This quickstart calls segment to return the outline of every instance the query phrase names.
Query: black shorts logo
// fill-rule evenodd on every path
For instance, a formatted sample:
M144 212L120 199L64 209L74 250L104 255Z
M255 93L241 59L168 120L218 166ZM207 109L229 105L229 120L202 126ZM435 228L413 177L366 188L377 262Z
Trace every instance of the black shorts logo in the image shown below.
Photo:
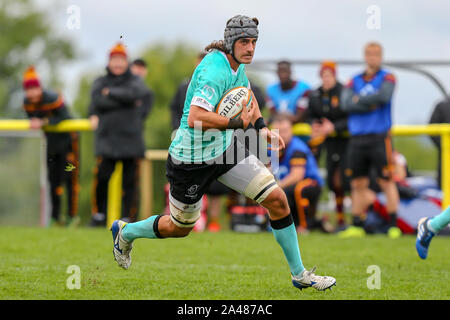
M198 191L199 185L194 185L190 186L187 190L187 192L186 196L188 197L195 198L197 196L196 192Z

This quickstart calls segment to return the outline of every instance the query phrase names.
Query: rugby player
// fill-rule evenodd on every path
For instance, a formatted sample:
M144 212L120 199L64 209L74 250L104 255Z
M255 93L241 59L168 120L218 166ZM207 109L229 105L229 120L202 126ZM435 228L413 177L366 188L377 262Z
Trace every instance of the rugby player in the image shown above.
M252 62L258 35L258 19L239 15L228 20L224 34L224 40L211 43L205 50L209 52L195 70L187 92L181 123L176 135L171 144L167 161L167 175L170 185L170 215L154 215L145 220L129 224L116 219L111 228L114 241L113 251L115 259L121 268L128 269L131 263L130 253L133 241L139 238L159 239L173 237L185 237L190 233L200 216L201 199L208 185L216 179L232 189L252 199L268 209L274 236L284 253L289 266L293 285L300 289L311 287L321 291L330 288L337 282L333 277L314 275L315 268L309 271L304 268L301 258L296 231L285 193L277 184L273 175L254 154L249 153L233 135L235 130L245 128L251 123L274 149L285 147L284 142L277 133L271 131L267 128L261 115L257 101L254 97L249 111L244 107L239 118L231 120L214 112L215 107L227 90L241 86L250 88L244 65Z

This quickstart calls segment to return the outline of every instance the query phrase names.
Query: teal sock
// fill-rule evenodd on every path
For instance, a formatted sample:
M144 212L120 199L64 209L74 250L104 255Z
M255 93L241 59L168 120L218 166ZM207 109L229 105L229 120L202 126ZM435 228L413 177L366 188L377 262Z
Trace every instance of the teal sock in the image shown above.
M448 208L443 211L443 212L429 220L429 226L431 230L435 233L437 233L444 228L450 223L450 205Z
M296 229L292 219L291 215L286 217L279 220L270 220L271 225L274 236L276 240L281 247L286 258L292 274L294 275L298 275L305 269L303 265L299 248Z
M161 238L157 229L157 224L161 215L154 215L142 221L133 223L129 223L123 228L122 232L122 236L125 240L129 242L133 241L138 238L148 238L150 239Z

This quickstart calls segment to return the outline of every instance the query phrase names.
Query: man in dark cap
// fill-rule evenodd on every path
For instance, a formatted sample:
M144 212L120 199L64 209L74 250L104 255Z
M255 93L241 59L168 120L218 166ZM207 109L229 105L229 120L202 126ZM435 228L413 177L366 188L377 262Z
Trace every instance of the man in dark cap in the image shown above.
M130 71L126 49L123 44L119 43L110 50L106 75L96 79L93 85L91 94L90 117L98 117L98 127L95 133L95 144L97 160L97 166L95 170L94 189L92 212L91 226L104 226L106 222L107 208L108 183L118 161L123 162L123 171L122 186L123 190L122 207L122 218L127 221L133 221L137 215L135 203L136 193L136 171L139 159L143 157L145 149L142 130L143 126L143 119L147 112L143 109L148 107L146 99L149 95L149 91L140 77Z
M60 217L61 198L64 192L63 184L66 186L68 205L68 215L67 224L70 226L76 226L79 222L79 218L77 214L79 187L78 179L79 155L78 134L75 132L71 133L46 133L47 145L47 164L48 176L50 184L50 196L52 205L50 225L61 224ZM57 125L60 121L72 118L63 100L62 95L47 89L42 88L39 77L32 65L24 72L23 86L25 93L24 103L23 107L30 120L31 129L41 129L44 125L48 124Z

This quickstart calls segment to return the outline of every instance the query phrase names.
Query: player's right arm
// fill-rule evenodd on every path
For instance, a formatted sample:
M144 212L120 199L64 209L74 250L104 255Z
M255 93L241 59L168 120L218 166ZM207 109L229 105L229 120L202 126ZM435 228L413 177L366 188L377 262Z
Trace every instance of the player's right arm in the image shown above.
M225 129L230 128L230 119L213 112L207 110L202 107L195 105L191 105L189 112L188 119L188 125L192 128L199 122L201 123L201 127L203 131L210 129L227 130ZM247 108L243 108L240 117L243 123L243 128L247 128L253 118L253 114L255 110L254 103L255 100L253 100L252 105L249 112Z
M206 70L201 70L194 84L191 83L195 88L193 93L187 121L190 128L193 128L200 123L202 131L213 129L224 130L230 128L236 128L236 122L240 128L239 120L231 120L214 112L215 108L219 102L226 89L221 73L215 74ZM254 111L255 99L253 99L252 106L248 112L244 107L239 118L242 120L242 128L246 128L252 119Z

